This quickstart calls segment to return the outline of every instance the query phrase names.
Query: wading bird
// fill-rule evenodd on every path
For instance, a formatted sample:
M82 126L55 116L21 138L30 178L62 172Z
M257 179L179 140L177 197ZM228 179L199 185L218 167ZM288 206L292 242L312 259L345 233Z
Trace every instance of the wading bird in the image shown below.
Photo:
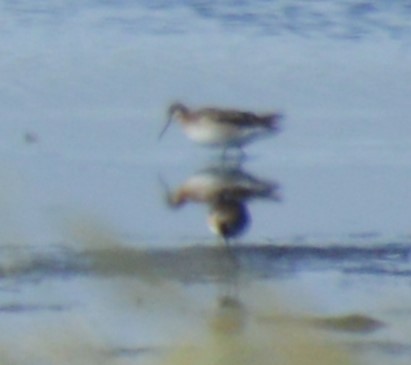
M164 134L173 120L178 121L187 137L195 142L206 145L219 147L223 147L223 157L228 149L233 147L238 149L242 152L241 148L246 144L257 138L265 136L269 136L279 131L279 122L282 117L280 113L259 114L243 111L214 108L204 108L196 110L191 110L182 103L174 103L169 107L167 115L168 119L158 138L161 138Z

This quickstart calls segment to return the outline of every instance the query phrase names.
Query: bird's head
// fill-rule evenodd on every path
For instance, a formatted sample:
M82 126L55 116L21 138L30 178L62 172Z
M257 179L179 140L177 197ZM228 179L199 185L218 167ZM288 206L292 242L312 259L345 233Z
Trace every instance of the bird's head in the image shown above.
M188 113L189 109L183 104L179 102L174 102L176 103L171 104L169 108L168 107L167 117L167 121L161 132L160 131L159 139L163 136L171 123L174 119L178 119L177 120L182 118Z

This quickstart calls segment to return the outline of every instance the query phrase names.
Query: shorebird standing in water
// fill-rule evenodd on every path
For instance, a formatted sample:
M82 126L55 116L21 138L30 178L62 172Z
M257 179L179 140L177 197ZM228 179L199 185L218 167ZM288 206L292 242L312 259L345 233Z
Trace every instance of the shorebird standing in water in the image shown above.
M161 138L173 120L178 121L181 125L186 136L190 139L201 144L213 146L222 147L224 156L228 148L235 147L241 150L242 146L259 137L271 135L279 131L279 121L282 116L278 113L263 114L259 115L249 112L235 110L212 108L204 108L196 110L191 110L182 103L173 103L168 110L168 118L167 122L159 136Z

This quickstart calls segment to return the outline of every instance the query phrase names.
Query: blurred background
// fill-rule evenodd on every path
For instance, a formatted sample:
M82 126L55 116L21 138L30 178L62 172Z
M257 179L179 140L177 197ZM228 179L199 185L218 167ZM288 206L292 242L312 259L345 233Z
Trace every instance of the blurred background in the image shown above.
M406 1L246 1L159 1L129 0L51 1L0 1L0 254L0 310L3 329L0 341L4 364L120 363L244 363L320 364L409 364L410 351L410 244L411 124L409 120L411 85L411 5ZM247 145L245 161L221 161L221 150L201 147L189 142L175 122L160 142L157 137L164 125L169 104L178 100L193 108L211 106L263 112L279 111L284 114L281 134ZM215 236L214 218L228 219L230 238ZM239 190L246 192L222 206L214 204L215 198ZM188 186L193 193L183 205L175 203Z

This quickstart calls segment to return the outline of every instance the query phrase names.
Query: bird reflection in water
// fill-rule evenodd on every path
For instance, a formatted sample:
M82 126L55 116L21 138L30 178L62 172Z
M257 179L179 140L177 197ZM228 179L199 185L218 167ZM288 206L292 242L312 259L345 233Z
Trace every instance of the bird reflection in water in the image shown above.
M223 239L227 243L229 239L237 237L244 233L249 225L251 220L250 214L247 206L250 200L259 199L274 201L280 201L279 191L279 185L274 182L257 178L246 172L238 166L223 166L212 167L204 169L188 178L180 187L171 192L165 184L166 192L166 198L168 205L174 208L181 207L188 203L199 203L208 205L209 209L207 220L208 226L212 232Z

